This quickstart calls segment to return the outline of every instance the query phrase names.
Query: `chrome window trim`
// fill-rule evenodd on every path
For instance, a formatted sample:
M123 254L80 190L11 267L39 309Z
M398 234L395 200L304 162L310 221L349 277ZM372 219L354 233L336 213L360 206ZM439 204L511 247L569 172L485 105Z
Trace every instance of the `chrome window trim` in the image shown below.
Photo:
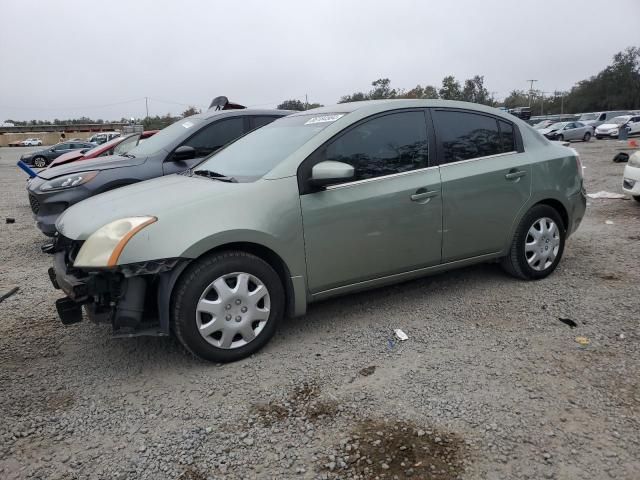
M494 158L510 155L517 154L521 152L515 151L511 151L509 152L505 152L497 154L479 157L463 160L457 161L455 162L443 163L438 166L442 167L446 167L452 165L456 165L475 161Z
M411 170L405 172L401 172L393 174L370 178L328 186L325 189L325 191L338 189L372 182L418 173L433 169L440 168L437 166L431 166L419 169Z

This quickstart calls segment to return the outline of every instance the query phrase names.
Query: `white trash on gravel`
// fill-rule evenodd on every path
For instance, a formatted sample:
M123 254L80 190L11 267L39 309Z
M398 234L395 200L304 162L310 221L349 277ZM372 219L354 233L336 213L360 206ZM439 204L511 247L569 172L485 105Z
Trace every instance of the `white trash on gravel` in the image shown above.
M403 330L399 329L394 329L395 336L401 341L405 341L408 340L409 337L407 335Z
M628 199L628 197L624 194L605 191L598 191L600 192L586 194L589 198L598 199Z

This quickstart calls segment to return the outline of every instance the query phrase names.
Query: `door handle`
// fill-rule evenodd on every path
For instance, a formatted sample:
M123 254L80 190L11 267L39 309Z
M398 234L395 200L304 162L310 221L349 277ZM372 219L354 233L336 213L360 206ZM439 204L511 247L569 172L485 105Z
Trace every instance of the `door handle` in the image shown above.
M526 171L510 171L509 173L505 174L505 179L510 180L516 180L526 175Z
M419 202L425 200L427 201L423 203L426 203L433 197L437 196L439 192L435 191L428 191L425 189L418 189L415 194L411 195L411 200L415 202Z

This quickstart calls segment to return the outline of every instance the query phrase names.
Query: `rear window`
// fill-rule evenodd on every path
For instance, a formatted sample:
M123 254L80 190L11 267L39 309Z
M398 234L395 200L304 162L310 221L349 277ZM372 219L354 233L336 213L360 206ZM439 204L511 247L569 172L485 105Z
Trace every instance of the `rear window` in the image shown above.
M513 138L513 129L510 134L506 130L504 140L501 137L497 118L469 112L458 111L436 110L434 116L438 140L442 153L443 163L449 163L504 153L513 150L509 144L509 137ZM510 125L506 122L502 122L505 126Z

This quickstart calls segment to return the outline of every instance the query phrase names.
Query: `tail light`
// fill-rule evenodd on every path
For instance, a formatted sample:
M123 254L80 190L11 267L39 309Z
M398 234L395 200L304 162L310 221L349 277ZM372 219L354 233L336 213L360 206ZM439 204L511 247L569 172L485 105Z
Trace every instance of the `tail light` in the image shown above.
M578 151L573 148L569 148L573 151L576 161L576 164L579 177L583 180L583 168Z

